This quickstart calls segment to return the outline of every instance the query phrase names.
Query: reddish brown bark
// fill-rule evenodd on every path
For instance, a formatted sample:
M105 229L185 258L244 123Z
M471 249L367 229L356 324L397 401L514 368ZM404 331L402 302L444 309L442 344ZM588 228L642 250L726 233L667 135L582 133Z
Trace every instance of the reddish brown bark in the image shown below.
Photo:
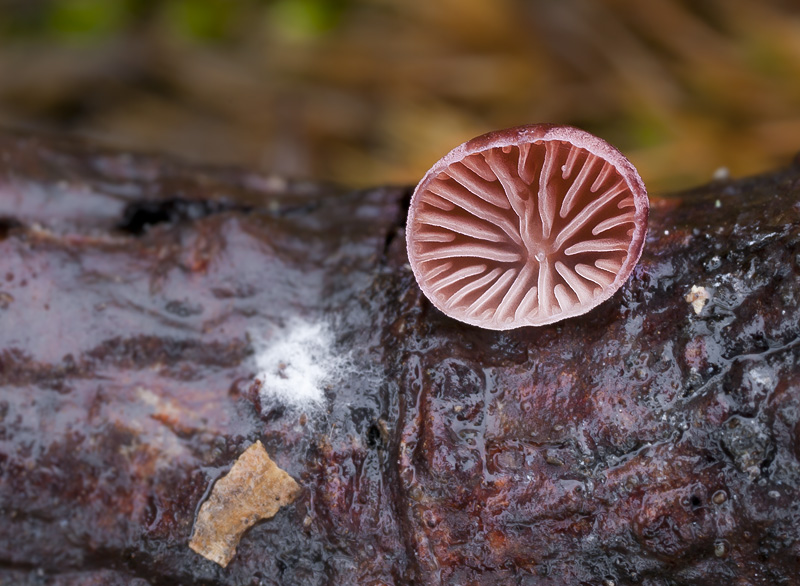
M541 328L496 332L470 327L443 316L423 298L407 265L402 224L409 190L385 188L355 193L273 180L241 171L190 167L156 157L131 156L39 139L5 136L0 143L0 580L6 583L91 584L698 584L797 584L800 571L800 408L800 168L709 186L654 202L644 254L631 279L612 298L586 315ZM257 439L303 489L295 502L246 532L225 570L188 549L195 514L209 486ZM347 357L348 366L329 379L323 407L304 413L265 393L255 379L257 345L275 339L294 318L329 324L334 333L332 353ZM709 300L695 312L700 287Z

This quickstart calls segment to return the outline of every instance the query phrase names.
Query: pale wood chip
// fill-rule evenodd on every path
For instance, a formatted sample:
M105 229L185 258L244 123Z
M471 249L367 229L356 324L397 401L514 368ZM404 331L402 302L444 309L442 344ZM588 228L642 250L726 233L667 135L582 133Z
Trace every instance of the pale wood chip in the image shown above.
M234 555L242 534L257 521L273 517L280 508L293 502L299 494L301 489L294 479L272 461L261 442L257 441L244 451L227 474L216 482L209 497L201 506L189 545L192 550L223 567L227 565Z

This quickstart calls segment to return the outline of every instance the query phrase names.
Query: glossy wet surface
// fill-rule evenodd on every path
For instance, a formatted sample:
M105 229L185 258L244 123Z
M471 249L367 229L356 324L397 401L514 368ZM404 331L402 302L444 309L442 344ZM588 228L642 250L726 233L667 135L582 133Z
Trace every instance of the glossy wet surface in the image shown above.
M627 584L797 584L800 550L800 408L800 168L737 182L723 182L654 203L644 254L631 279L611 299L589 313L552 326L500 332L481 330L446 318L423 298L408 267L402 228L407 190L386 189L349 193L229 170L196 169L156 158L127 156L64 144L6 137L0 141L0 260L0 582L31 584ZM296 502L247 532L224 571L187 548L195 513L211 484L257 439L304 490ZM323 406L291 407L256 381L259 351L297 322L326 325L336 334L329 352L347 363L325 379Z

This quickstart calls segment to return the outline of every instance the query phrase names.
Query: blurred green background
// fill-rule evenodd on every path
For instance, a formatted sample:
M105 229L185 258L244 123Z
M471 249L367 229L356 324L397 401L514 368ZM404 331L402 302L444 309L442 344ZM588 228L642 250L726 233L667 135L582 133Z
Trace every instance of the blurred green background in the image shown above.
M727 167L735 177L787 163L800 146L800 2L771 0L0 0L0 126L64 131L125 148L176 153L193 160L239 164L284 175L335 181L354 186L414 182L442 155L460 142L487 131L529 122L573 123L605 138L629 155L653 193L707 182L718 167Z

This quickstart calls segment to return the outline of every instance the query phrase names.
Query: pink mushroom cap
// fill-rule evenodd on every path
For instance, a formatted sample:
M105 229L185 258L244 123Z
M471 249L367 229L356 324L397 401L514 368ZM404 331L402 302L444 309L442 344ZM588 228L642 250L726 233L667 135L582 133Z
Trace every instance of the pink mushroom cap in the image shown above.
M649 200L642 180L629 160L606 141L574 127L538 123L484 134L455 148L428 170L412 195L407 224L407 248L410 265L424 294L439 310L458 320L484 328L502 330L526 326L540 326L585 313L609 298L625 283L641 255L647 227Z

